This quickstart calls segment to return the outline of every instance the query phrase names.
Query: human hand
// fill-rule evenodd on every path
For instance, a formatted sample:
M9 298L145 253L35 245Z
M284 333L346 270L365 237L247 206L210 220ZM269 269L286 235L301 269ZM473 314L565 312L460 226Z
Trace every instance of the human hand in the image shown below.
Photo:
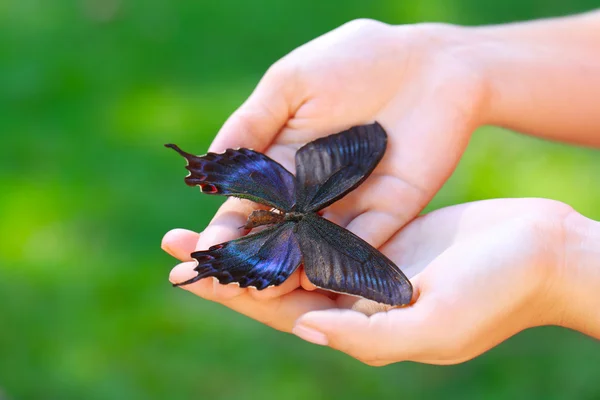
M293 159L296 149L319 136L337 132L351 126L376 120L384 126L389 136L386 155L369 179L354 191L325 210L324 216L355 233L375 247L381 246L400 228L419 213L452 172L468 141L471 131L481 122L484 86L474 61L456 56L461 50L461 28L438 25L419 25L394 27L377 22L361 20L350 23L301 47L279 61L268 71L246 103L232 115L219 133L209 150L218 152L230 147L248 147L264 152L293 172ZM263 314L265 305L257 305L252 299L274 298L285 294L306 297L306 292L292 293L301 286L307 289L315 289L298 271L281 286L258 292L233 286L213 284L211 279L189 286L190 290L203 297L229 305L234 300L236 308L252 315ZM189 252L239 237L239 228L252 210L253 204L234 199L226 202L194 246L185 246L185 252L179 258L189 261ZM329 307L356 300L352 297L331 299L323 295L314 307ZM192 264L182 264L173 271L172 280L179 281L192 273ZM178 247L168 242L182 240L176 234L165 237L165 247ZM274 326L289 330L290 323L272 322ZM193 234L182 233L190 242L197 240ZM310 307L310 301L302 300L304 307Z
M221 130L210 149L217 152L229 147L249 147L263 151L292 171L295 149L316 137L377 119L390 134L388 153L374 173L362 186L326 210L325 216L379 247L420 211L452 172L474 128L487 122L549 137L562 137L559 132L595 132L593 102L585 101L595 89L588 75L573 71L594 63L593 43L580 39L593 37L585 33L595 29L593 15L586 24L579 18L475 29L430 24L393 27L371 21L354 21L294 51L270 69L247 101L234 113ZM405 315L409 322L400 333L414 334L413 327L419 320L449 324L436 310L446 310L453 305L469 308L468 296L482 295L490 303L476 304L479 311L499 306L493 291L477 290L473 283L479 273L464 275L466 269L480 261L505 280L511 275L498 273L501 263L518 255L524 243L535 242L541 225L548 228L567 207L547 201L544 205L503 210L495 227L499 229L496 241L490 231L484 235L457 220L460 213L476 220L490 203L475 203L438 211L416 221L388 243L410 243L422 249L440 247L423 259L385 250L411 276L430 266L413 279L419 302L409 308L369 317L347 311L307 313L312 310L353 308L372 313L372 303L351 297L320 292L298 270L281 286L260 291L219 284L208 278L184 288L202 297L218 302L280 330L291 332L298 317L304 314L295 331L311 340L308 325L323 330L313 334L312 341L327 343L373 365L408 359L448 364L472 357L536 319L523 318L523 311L513 307L527 295L507 298L499 292L500 299L509 301L500 316L512 311L521 316L483 340L476 335L487 327L478 322L458 340L453 341L460 329L438 329L421 341L417 334L407 338L403 351L398 339L393 346L368 347L379 339L387 346L392 324L388 315ZM246 201L228 200L201 236L186 230L173 230L164 237L163 248L183 261L190 261L190 253L240 236L238 228L255 206ZM576 243L585 248L574 263L589 266L586 274L578 270L570 286L587 290L573 290L566 303L582 304L581 312L562 324L600 337L600 319L589 318L589 310L600 310L594 286L599 281L596 250L600 232L585 228L579 236L584 237L594 231L596 236ZM578 31L582 36L567 46L578 56L564 59L562 63L546 63L544 56L531 50L542 48L564 55L564 32ZM178 282L194 276L193 263L185 262L172 270L171 281ZM464 261L456 256L460 268L450 273L444 261L464 251ZM529 278L537 276L532 266L525 257L518 272ZM468 242L452 236L447 230L474 231ZM507 293L517 293L528 280L516 278ZM442 285L443 278L435 280L431 271L440 270L440 276L463 286ZM433 294L425 301L429 288L439 288L439 299L449 299L445 307ZM514 244L516 253L508 252L512 232L524 240ZM571 93L568 104L547 93ZM483 233L490 216L485 211L479 223ZM530 294L545 286L534 278ZM453 291L462 291L462 303L450 297ZM499 258L483 259L487 249ZM538 216L541 209L549 211L549 219ZM456 323L464 322L470 314L462 313ZM439 221L434 229L422 221ZM331 317L329 327L318 318ZM371 328L378 333L364 340ZM555 281L550 267L547 282ZM484 39L474 47L471 38ZM541 294L531 303L543 303ZM343 335L355 327L356 335ZM544 315L554 314L550 305ZM524 251L521 256L538 257Z
M471 359L520 331L533 326L558 323L564 319L565 289L560 279L565 258L565 220L574 213L569 206L554 201L541 199L498 199L459 205L439 210L418 218L393 237L380 249L408 274L414 286L416 302L410 306L377 313L370 316L348 309L351 305L350 296L330 297L312 290L304 281L307 290L297 288L299 282L285 282L282 286L294 289L279 297L260 298L261 292L249 290L226 300L218 299L215 289L227 291L231 286L220 285L213 287L212 280L185 288L207 299L215 299L240 312L283 331L292 331L301 337L318 344L326 344L371 365L380 365L407 360L439 364L457 363ZM188 257L198 238L197 234L187 231L173 231L168 235L169 251L182 259Z
M440 25L392 26L369 20L358 20L349 23L296 49L272 66L247 101L229 118L208 150L219 152L231 147L247 147L265 153L294 172L294 154L300 146L317 138L376 120L383 125L389 136L386 155L369 180L350 194L327 209L325 217L346 227L377 248L404 224L416 216L450 176L463 152L473 130L482 123L485 99L485 83L474 57L461 57L464 46L462 28Z

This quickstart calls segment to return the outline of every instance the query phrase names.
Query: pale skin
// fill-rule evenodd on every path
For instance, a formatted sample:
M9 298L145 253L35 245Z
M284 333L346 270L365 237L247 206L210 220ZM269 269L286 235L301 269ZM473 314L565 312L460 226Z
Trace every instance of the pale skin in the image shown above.
M563 203L541 199L500 199L454 206L415 218L453 172L475 128L490 123L551 139L600 147L600 12L573 17L503 26L468 28L437 24L392 26L369 20L353 21L295 50L271 67L246 102L228 119L209 149L218 152L230 147L248 147L264 152L293 172L293 156L297 148L315 138L376 120L390 135L386 155L371 177L356 190L324 211L324 216L356 233L396 262L410 277L416 292L411 306L390 310L368 301L317 290L299 269L284 284L261 291L220 284L209 278L183 288L207 300L215 301L281 331L291 332L308 341L338 349L372 366L408 360L425 363L450 364L469 360L524 329L542 325L560 325L600 338L600 224L584 217ZM247 201L228 199L202 234L180 229L169 231L163 239L163 249L183 262L171 271L170 281L179 283L195 275L189 253L241 236L240 228L257 205Z

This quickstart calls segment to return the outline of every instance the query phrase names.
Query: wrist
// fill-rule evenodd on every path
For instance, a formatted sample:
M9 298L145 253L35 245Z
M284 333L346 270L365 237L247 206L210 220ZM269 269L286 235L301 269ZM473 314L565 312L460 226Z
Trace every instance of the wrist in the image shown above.
M470 37L470 53L485 77L488 89L488 102L483 123L548 138L598 145L597 132L600 121L595 100L600 89L600 58L596 50L600 42L600 38L597 34L600 14L587 15L500 25L464 28Z
M527 86L535 82L534 75L539 72L539 63L544 61L540 50L510 35L511 25L504 26L479 27L467 28L471 39L471 45L469 49L471 56L479 66L481 73L485 78L487 89L487 105L483 119L483 124L513 128L519 124L515 122L522 118L522 113L531 107L532 88Z
M564 220L565 253L564 262L561 269L557 270L557 297L561 304L562 310L556 324L582 332L600 339L600 223L587 218L576 212L572 212Z

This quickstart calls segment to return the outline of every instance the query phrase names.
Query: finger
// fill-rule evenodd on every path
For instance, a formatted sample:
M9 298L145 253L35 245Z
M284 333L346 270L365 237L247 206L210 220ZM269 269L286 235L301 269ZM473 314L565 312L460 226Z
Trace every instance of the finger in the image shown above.
M221 129L208 150L215 152L221 152L228 148L246 147L262 152L273 140L294 112L293 105L290 99L293 95L290 78L286 85L286 75L273 68L266 73L250 96L228 119Z
M307 276L303 267L300 276L300 286L305 290L309 291L313 291L318 289L318 287L311 282L310 281Z
M351 309L333 309L311 312L303 315L296 321L293 332L301 338L310 342L322 345L327 345L371 365L384 365L391 362L416 359L427 344L421 343L433 336L429 331L436 326L434 311L438 309L434 305L434 297L423 299L411 306L399 308L394 308L362 299L352 299L348 295L348 299L343 298L337 301L338 306L345 301L348 302L343 306ZM414 284L416 294L421 292L420 281Z
M386 355L389 350L389 346L393 343L394 333L391 332L389 318L387 313L379 313L369 317L357 311L349 310L334 309L329 310L310 312L300 317L293 328L293 333L303 339L316 344L329 346L352 356L363 362L372 365L382 365L389 362Z
M182 236L185 236L185 250L176 246L181 255L188 251L186 258L179 258L183 261L191 260L190 253L197 250L205 250L214 245L238 238L245 232L238 228L245 223L246 217L254 208L253 203L232 198L227 200L221 207L207 228L204 230L202 235L196 235L196 242L192 244L192 240L194 236L186 232L184 235L177 233L165 236L168 238L167 244ZM191 287L197 287L199 292L204 292L210 289L211 293L218 293L221 298L225 299L237 296L244 290L237 285L221 285L212 278L206 278L196 282L182 287L188 291ZM171 271L169 279L173 283L183 282L197 275L197 273L194 269L196 262L181 263Z
M364 183L339 202L331 206L329 211L338 215L345 213L345 227L378 249L395 233L414 218L423 208L429 199L422 190L400 178L390 175L376 175L371 177Z
M404 309L394 309L387 312L379 312L369 316L357 311L337 309L310 312L300 317L293 328L293 332L301 338L315 344L326 345L349 355L369 365L385 365L391 362L403 361L409 359L413 353L411 346L418 346L418 338L414 331L416 326L415 319L415 311L410 308Z
M179 287L185 290L190 291L208 300L220 302L238 296L244 292L244 289L240 288L238 283L224 284L220 284L216 278L212 277L207 277L191 284L183 285ZM197 262L186 262L178 265L173 268L168 279L174 284L184 282L194 277L199 273L193 269L197 266Z
M165 234L161 243L161 248L169 254L182 261L189 261L192 259L190 255L195 249L200 235L196 232L184 229L173 229Z
M243 291L238 295L226 299L222 292L218 293L215 290L214 278L205 278L191 285L181 287L207 300L216 301L233 310L279 330L290 332L296 319L306 312L336 307L334 302L326 296L316 293L308 292L301 289L291 291L275 296L275 292L260 299L255 298L256 294L251 292L264 292L268 290L282 290L276 287L259 291L249 290ZM170 276L172 282L182 281L195 276L194 263L181 263L173 269ZM290 277L292 281L299 278Z
M193 284L181 286L181 288L191 291L197 295L208 300L222 302L242 294L246 291L235 283L225 285L220 283L215 279L209 277L201 280ZM269 287L261 290L251 287L246 290L254 300L260 301L264 301L279 297L291 292L300 286L300 271L296 270L290 277L280 285ZM194 269L197 264L194 262L186 262L180 264L173 268L170 274L169 279L173 284L185 281L194 277L198 274Z
M346 215L351 217L347 228L364 239L375 247L379 247L388 240L390 236L417 216L452 173L465 149L473 127L472 123L460 109L451 107L440 109L439 102L424 95L419 104L392 104L380 113L376 118L390 134L388 148L384 157L372 176L354 191L331 207L334 212L341 214L340 210L344 210ZM399 117L397 113L398 108L409 110ZM447 135L440 135L440 129L449 131ZM399 98L398 102L404 102L406 98Z
M222 243L239 238L246 232L239 227L245 224L247 217L257 206L253 203L248 201L231 198L224 203L215 215L213 219L203 232L196 245L196 250L205 250L216 244ZM210 278L204 278L210 280L211 284L200 281L198 287L204 289L209 287L212 294L211 300L216 301L221 301L235 297L243 293L245 289L239 287L239 284L222 285L216 279ZM196 283L187 286L194 287ZM201 294L206 291L200 290Z
M301 315L311 311L327 309L335 307L335 302L325 295L298 289L299 270L288 280L295 283L295 287L290 288L291 284L285 289L286 282L279 287L275 287L261 291L255 290L246 290L238 295L227 298L222 293L215 290L217 284L216 279L210 278L203 279L193 284L180 287L205 299L218 302L242 314L282 331L291 332L294 323ZM186 262L178 265L172 270L169 278L173 283L184 281L196 275L194 269L196 262ZM265 292L270 289L274 292L259 299L255 297L256 293ZM275 293L278 289L281 293ZM219 285L228 287L230 285Z
M197 275L197 273L194 269L197 264L194 260L194 262L186 262L176 265L171 271L169 277L170 282L174 284L187 281ZM201 293L204 292L212 291L214 278L208 277L189 285L179 286L179 288L190 291L194 290Z
M222 304L240 313L281 331L291 332L296 320L302 315L312 311L329 309L335 307L334 301L323 295L313 292L308 292L301 289L297 289L283 296L264 301L253 300L247 292Z
M297 269L294 273L281 284L277 286L273 286L260 290L254 288L250 288L249 293L253 299L260 301L264 301L279 297L291 292L296 289L300 286L300 271Z
M197 250L204 250L214 245L239 238L245 232L238 228L246 222L247 217L257 205L248 201L241 201L237 199L230 199L224 203L208 226L200 236L195 248ZM220 284L216 279L206 278L189 285L184 285L184 289L192 291L201 297L214 301L221 302L231 299L249 290L250 296L258 300L265 300L284 295L296 289L300 283L300 272L295 272L281 285L260 290L252 288L245 289L234 283L226 285ZM173 283L185 281L196 275L194 270L195 264L184 263L174 268L170 278Z
M439 189L454 170L468 143L472 132L477 126L475 105L467 104L471 101L457 101L456 93L447 89L454 84L452 79L444 77L430 82L417 81L411 82L403 93L388 104L379 116L382 125L392 133L389 138L389 148L382 162L382 168L395 176L420 189L428 196L432 197ZM398 109L406 111L398 118ZM461 97L469 99L469 95Z
M248 216L259 206L249 201L235 198L230 198L221 206L209 224L201 234L194 250L205 250L212 246L241 237L246 231L239 228L246 223Z

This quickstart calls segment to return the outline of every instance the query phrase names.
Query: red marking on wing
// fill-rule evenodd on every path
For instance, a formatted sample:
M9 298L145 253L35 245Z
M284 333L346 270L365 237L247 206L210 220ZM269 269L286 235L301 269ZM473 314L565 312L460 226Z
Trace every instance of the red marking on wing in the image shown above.
M218 188L214 185L210 184L200 184L201 189L202 193L213 194L217 193L219 192Z

